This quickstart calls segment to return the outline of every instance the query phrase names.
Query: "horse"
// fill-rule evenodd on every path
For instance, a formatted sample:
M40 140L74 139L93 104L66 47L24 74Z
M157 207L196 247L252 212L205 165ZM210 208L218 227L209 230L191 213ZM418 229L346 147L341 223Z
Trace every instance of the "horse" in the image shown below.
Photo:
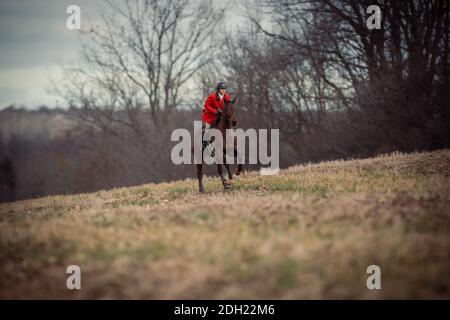
M215 122L212 127L213 128L217 129L221 132L223 139L223 162L228 174L228 177L230 181L233 179L233 175L230 169L230 165L226 163L226 130L231 129L237 125L236 110L235 104L236 98L232 99L234 100L229 101L225 101L221 116ZM197 164L197 176L199 184L199 192L204 194L203 178L203 174L202 170L203 166L203 151L206 146L202 145L202 160L200 164ZM221 179L224 189L230 189L230 182L226 178L223 172L222 164L218 163L217 165L218 169L218 173ZM233 145L234 149L233 151L233 155L236 159L238 157L236 145L236 140L234 138ZM242 164L238 164L238 166L235 172L235 175L240 175L243 169Z

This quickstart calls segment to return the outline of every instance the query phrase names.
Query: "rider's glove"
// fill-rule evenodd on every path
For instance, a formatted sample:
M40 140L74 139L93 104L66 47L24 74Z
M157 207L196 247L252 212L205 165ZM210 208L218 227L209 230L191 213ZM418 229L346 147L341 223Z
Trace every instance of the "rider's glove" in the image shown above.
M217 109L216 114L216 116L221 116L222 112L220 109Z

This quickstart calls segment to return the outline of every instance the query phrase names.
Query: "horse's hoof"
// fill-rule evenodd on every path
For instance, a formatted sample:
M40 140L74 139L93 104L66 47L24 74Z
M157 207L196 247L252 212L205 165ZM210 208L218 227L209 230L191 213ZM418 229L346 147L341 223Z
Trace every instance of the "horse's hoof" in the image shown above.
M237 176L238 176L242 173L240 171L236 171L235 174Z
M223 183L224 189L229 189L231 185L231 182L227 180L224 180Z

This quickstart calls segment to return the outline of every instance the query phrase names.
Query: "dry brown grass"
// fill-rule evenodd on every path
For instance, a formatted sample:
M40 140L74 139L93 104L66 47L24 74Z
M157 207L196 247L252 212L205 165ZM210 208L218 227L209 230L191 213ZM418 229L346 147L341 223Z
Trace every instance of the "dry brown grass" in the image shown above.
M235 181L232 190L223 193L218 178L206 179L206 195L198 195L196 180L190 180L125 188L68 196L54 196L0 205L0 298L9 298L305 298L450 298L450 149L430 153L398 154L362 160L339 161L292 167L275 176L263 177L251 172ZM371 264L380 265L382 272L382 290L369 291L366 287L366 267ZM82 290L67 290L65 268L71 264L78 264L82 270Z

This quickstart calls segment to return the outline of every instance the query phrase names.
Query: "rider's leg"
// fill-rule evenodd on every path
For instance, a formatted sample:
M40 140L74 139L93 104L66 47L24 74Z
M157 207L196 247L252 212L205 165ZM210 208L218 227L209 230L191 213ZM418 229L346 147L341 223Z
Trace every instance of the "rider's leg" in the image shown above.
M204 131L204 136L203 140L205 141L209 141L211 133L210 131L211 127L211 125L205 122L203 122L204 128L205 128Z
M202 143L203 149L208 148L209 153L212 154L213 152L211 145L209 144L211 137L211 133L212 125L205 122L203 122L205 129L204 128L203 139Z

